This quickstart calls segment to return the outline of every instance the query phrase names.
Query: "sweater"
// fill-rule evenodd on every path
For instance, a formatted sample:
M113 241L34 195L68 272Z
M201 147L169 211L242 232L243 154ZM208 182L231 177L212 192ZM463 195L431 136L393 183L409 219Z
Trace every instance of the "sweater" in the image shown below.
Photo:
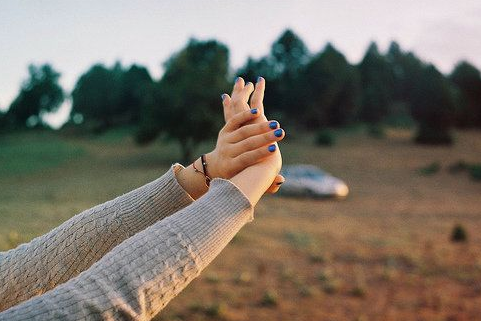
M213 179L208 193L195 201L184 191L175 178L175 172L181 169L181 165L174 165L168 172L156 180L124 195L76 215L50 232L12 250L0 254L0 320L150 320L218 255L244 224L253 220L253 207L243 193L229 180Z

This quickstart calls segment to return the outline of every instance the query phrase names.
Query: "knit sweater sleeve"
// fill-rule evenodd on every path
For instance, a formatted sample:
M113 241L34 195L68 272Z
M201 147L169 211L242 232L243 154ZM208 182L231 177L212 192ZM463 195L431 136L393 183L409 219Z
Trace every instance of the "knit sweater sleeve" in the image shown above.
M221 179L213 179L209 192L190 205L171 216L156 223L126 240L116 247L88 269L69 281L42 295L31 299L0 313L0 320L149 320L154 316L213 260L245 223L253 220L253 209L249 201L239 189L229 181Z
M87 269L117 245L128 238L160 220L191 204L193 200L178 183L174 173L182 167L176 164L166 173L156 180L126 194L78 214L46 234L36 238L29 242L9 251L0 253L0 312L34 296L42 294L77 275Z

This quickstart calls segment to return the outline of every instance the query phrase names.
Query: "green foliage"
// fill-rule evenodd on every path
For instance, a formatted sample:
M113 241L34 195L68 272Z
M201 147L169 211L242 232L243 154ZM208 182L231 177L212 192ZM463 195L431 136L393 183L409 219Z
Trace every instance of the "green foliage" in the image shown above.
M351 123L355 118L358 111L360 98L359 76L357 70L349 64L343 55L329 43L322 52L312 58L303 71L299 82L301 86L299 90L295 96L298 101L294 106L301 106L305 105L304 112L300 112L299 108L296 109L296 114L300 119L304 125L311 129L321 126L342 126Z
M474 164L470 165L469 170L470 175L472 179L477 181L481 181L481 163L477 163L479 164Z
M474 127L481 128L481 73L477 68L465 61L460 61L455 67L449 78L454 83L458 90L456 114L456 124L461 127Z
M261 305L270 307L279 305L278 304L278 294L273 290L269 290L265 291L261 301Z
M413 94L412 107L412 112L414 117L419 123L419 129L415 141L424 144L443 144L448 145L454 143L451 136L450 129L454 122L454 100L453 93L448 82L438 70L431 65L424 68Z
M42 124L42 115L46 113L57 111L64 100L64 93L58 82L61 74L54 70L49 64L39 66L31 65L28 67L29 77L22 85L19 93L11 104L7 114L10 124L17 128L23 128L27 126L32 127ZM27 124L27 119L30 122Z
M83 116L84 125L89 130L96 132L101 132L113 126L123 125L135 123L139 121L141 111L148 105L152 103L152 80L146 68L137 65L133 65L127 70L122 67L119 62L109 69L101 64L95 65L79 78L72 93L72 116L79 114Z
M419 169L419 173L422 175L428 176L433 175L439 172L441 168L441 166L439 162L432 162L432 163L424 167L422 167Z
M316 133L315 140L315 144L321 146L332 146L336 143L336 138L333 132L327 129L321 129Z
M467 233L464 227L460 224L456 224L453 228L451 234L451 238L450 238L452 242L466 242L467 240Z
M375 139L380 139L385 137L385 131L383 125L378 123L379 124L373 124L368 126L367 131L370 137L377 138Z
M381 122L389 113L389 107L392 102L394 83L394 76L386 58L380 54L375 43L371 43L363 59L358 67L360 74L362 93L362 107L360 111L359 118L364 121L375 124Z
M228 50L226 46L215 41L200 41L191 39L185 48L171 57L165 64L165 74L157 85L155 101L144 116L158 121L141 120L141 127L136 141L147 142L155 137L159 132L163 132L170 138L179 142L183 151L183 161L191 161L193 150L199 143L205 140L214 138L221 126L221 116L219 112L221 105L219 94L226 91L229 86L227 82L228 64ZM208 83L208 90L205 89Z

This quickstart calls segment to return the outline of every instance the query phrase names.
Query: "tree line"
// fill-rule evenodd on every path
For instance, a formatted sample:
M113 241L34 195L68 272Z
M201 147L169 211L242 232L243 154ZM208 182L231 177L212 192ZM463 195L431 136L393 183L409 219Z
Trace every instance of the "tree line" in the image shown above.
M6 113L0 115L0 129L10 131L27 127L45 126L42 117L45 113L55 112L67 97L72 100L72 109L67 126L77 125L84 130L98 133L117 126L134 125L137 129L135 136L138 143L148 143L161 134L177 140L182 146L185 158L189 158L194 145L213 136L222 122L220 108L220 93L229 92L235 74L252 81L263 75L267 82L265 101L270 113L286 127L301 127L310 130L345 126L360 122L376 126L386 123L404 123L414 121L419 125L415 140L420 143L447 144L452 143L451 128L481 128L481 72L467 61L460 61L449 75L444 75L435 66L420 59L412 52L403 50L397 42L392 42L386 52L382 54L374 42L370 44L362 60L357 64L350 64L342 53L329 42L319 53L310 53L302 39L291 30L285 30L272 45L269 54L257 59L249 57L241 68L233 73L229 65L229 50L225 45L214 40L204 41L190 39L184 48L172 55L164 64L164 73L160 79L153 79L146 68L135 64L127 67L117 63L110 67L97 63L80 76L72 92L68 95L59 84L60 73L49 64L29 67L29 77L22 85L19 92Z

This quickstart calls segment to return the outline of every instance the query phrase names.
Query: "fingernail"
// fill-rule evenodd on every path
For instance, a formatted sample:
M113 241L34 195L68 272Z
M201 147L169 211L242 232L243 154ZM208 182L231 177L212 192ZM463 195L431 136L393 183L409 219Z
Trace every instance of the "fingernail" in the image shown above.
M222 100L224 100L226 96L226 94L222 94L221 97Z
M269 152L274 152L276 149L276 145L273 144L268 147Z
M237 83L240 79L240 77L236 77L235 79L235 83Z
M274 131L274 135L277 137L281 137L283 133L283 130L282 129L278 129Z
M273 121L269 123L269 127L272 129L276 129L278 127L278 123L275 121Z
M248 82L244 85L247 86L248 86L253 83L250 82Z
M283 184L283 181L279 182L277 182L276 185L279 186Z
M264 79L260 76L258 76L257 79L257 83L261 82L262 79Z
M253 114L257 114L258 110L257 112L257 108L253 108L255 109L251 109L251 113Z

